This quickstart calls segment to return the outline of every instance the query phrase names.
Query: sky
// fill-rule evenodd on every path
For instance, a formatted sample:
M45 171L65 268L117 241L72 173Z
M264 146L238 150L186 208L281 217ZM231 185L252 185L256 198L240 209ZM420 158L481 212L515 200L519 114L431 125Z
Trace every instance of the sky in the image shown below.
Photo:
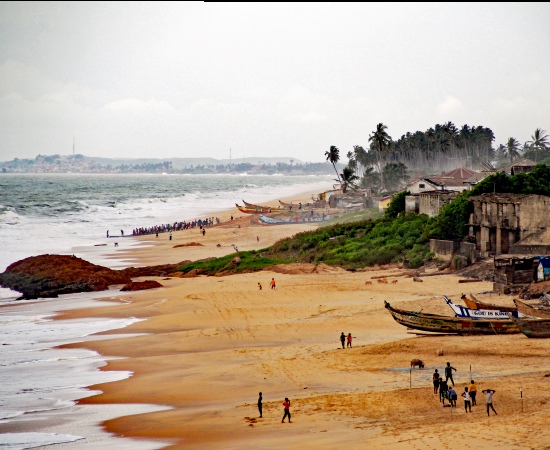
M219 159L232 158L279 156L314 162L325 161L325 152L334 144L343 156L356 145L369 146L368 137L381 121L392 138L450 121L459 127L465 124L491 128L495 134L495 147L513 137L521 143L529 140L536 128L550 129L550 3L232 3L166 2L0 2L0 161L56 154L72 154L74 137L77 153L92 156L131 158L211 157Z

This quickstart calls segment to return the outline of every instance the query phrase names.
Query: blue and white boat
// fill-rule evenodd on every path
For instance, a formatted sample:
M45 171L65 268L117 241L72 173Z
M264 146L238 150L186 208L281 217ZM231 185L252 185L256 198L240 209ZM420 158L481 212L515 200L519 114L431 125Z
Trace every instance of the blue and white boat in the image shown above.
M444 296L445 301L451 308L455 314L456 317L467 318L474 318L494 320L510 320L507 311L494 310L480 309L471 309L464 306L458 305L454 303L446 296ZM511 313L514 317L518 317L518 313L516 312Z

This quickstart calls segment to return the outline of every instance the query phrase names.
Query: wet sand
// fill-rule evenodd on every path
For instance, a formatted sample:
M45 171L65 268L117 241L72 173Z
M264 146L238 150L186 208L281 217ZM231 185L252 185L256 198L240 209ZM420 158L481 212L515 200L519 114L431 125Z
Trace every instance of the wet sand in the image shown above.
M147 333L136 337L88 342L74 345L92 349L106 356L125 357L109 361L104 370L130 370L135 374L129 379L91 387L103 393L81 400L80 404L153 404L169 406L169 410L108 420L103 424L107 430L125 437L167 439L175 443L168 448L279 448L283 446L307 448L335 448L339 446L410 449L465 447L470 448L546 448L550 440L546 424L550 416L549 361L550 340L532 340L521 334L505 336L417 336L395 322L384 308L384 299L396 307L451 315L451 310L443 300L444 293L458 304L462 293L472 292L481 300L511 305L511 297L481 293L491 291L490 282L459 284L457 275L427 276L422 284L398 275L403 271L396 268L352 272L321 266L312 274L310 266L298 265L284 273L270 271L221 277L157 278L164 288L124 295L118 305L67 312L64 317L135 317L147 319L111 333ZM138 237L150 246L127 251L127 260L142 265L192 260L234 252L233 244L244 250L267 247L278 239L313 227L309 224L261 226L244 217L242 221L209 228L203 237L196 229L175 233L171 242L167 235ZM442 408L430 382L435 367L442 373L447 360L457 369L454 378L459 398L456 408ZM478 404L471 413L465 413L460 395L470 378L470 369L478 388ZM499 415L487 417L482 389L495 388L494 405ZM292 424L281 424L284 397L291 399ZM365 281L382 274L398 283L365 285ZM341 349L339 333L353 334L353 348ZM425 361L425 368L410 370L410 360L417 357ZM264 401L263 418L259 418L256 402L261 390ZM202 246L174 246L199 241ZM276 289L268 289L272 277L277 281Z

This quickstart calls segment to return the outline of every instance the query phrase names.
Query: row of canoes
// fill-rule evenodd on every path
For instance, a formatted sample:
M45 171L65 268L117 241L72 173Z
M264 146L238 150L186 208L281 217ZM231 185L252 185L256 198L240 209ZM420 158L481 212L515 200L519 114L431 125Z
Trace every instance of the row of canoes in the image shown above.
M286 203L279 200L280 206L278 207L272 207L253 204L242 200L243 206L236 204L236 206L240 212L250 214L266 214L274 212L278 212L286 210L299 209L303 207L317 207L321 208L326 206L326 201L317 201L313 203L307 203L303 205L301 203L297 206L290 203Z
M385 306L396 321L407 328L438 333L466 335L477 334L511 334L521 332L529 338L550 338L550 307L533 306L519 300L514 299L515 307L501 307L497 305L480 302L473 297L469 299L462 295L462 298L468 306L464 307L455 304L445 296L445 300L455 313L455 317L405 310L392 307L389 303L385 301Z

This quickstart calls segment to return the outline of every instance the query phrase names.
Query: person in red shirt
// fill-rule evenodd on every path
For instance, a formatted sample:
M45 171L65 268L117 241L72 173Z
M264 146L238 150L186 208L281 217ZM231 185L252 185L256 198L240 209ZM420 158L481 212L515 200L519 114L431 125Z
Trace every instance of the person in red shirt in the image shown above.
M283 402L284 410L284 415L282 421L283 424L285 419L288 415L288 422L291 423L291 415L289 410L290 406L290 402L288 398L285 398L285 401Z
M270 283L271 287L271 289L275 289L276 287L276 283L273 277Z
M347 347L352 347L352 336L350 332L347 337Z

